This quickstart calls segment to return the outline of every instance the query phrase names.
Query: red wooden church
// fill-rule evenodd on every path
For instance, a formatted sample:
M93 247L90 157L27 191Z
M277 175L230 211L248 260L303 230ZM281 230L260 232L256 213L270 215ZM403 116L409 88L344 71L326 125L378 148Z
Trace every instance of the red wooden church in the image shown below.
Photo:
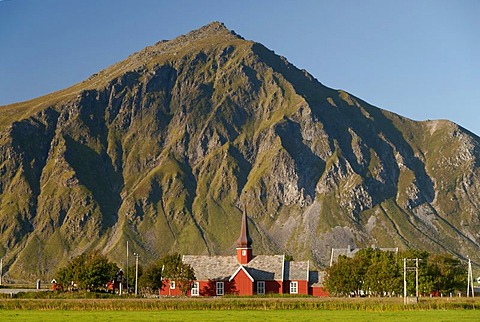
M247 217L244 211L242 222L240 236L237 241L236 256L206 256L184 255L182 260L193 267L197 280L193 283L192 288L189 292L189 296L221 296L226 294L243 295L270 294L300 294L318 296L329 296L322 286L323 274L315 271L310 271L309 262L286 261L284 255L260 255L254 256L252 250L252 241L248 231ZM175 281L171 281L160 291L160 295L181 296L181 292L175 285Z

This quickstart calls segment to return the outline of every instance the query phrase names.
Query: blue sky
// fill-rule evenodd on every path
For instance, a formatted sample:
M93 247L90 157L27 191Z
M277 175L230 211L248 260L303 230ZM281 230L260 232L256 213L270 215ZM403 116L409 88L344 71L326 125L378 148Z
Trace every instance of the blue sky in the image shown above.
M449 119L480 135L480 115L477 97L480 91L480 0L428 1L413 0L313 1L257 1L117 0L0 0L0 105L27 100L71 85L147 46L163 39L171 39L213 21L221 21L247 39L258 41L286 58L296 66L307 70L326 86L347 91L377 106L416 120L437 119Z

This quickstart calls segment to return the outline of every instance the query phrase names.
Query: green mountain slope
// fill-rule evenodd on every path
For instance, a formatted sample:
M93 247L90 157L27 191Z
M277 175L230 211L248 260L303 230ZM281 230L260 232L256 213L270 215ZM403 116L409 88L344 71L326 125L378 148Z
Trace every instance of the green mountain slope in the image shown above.
M255 253L289 253L296 258L311 259L319 266L327 265L331 247L370 246L418 248L470 257L478 261L480 200L480 170L479 137L448 121L416 122L375 107L345 92L327 88L305 71L300 70L259 43L245 40L218 23L213 23L186 35L151 46L69 88L34 100L0 108L0 254L11 278L50 277L57 267L82 252L98 248L124 267L126 240L145 262L169 252L196 254L231 254L239 231L242 208L244 204L250 217Z

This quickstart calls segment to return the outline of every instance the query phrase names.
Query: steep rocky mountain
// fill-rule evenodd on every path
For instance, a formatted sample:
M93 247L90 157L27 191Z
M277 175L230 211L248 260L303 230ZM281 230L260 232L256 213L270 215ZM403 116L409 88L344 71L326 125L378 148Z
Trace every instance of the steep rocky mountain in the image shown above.
M172 40L159 42L67 89L26 102L0 107L0 256L4 257L4 269L10 278L49 277L72 257L89 250L99 249L124 267L127 241L145 263L169 252L192 254L232 254L239 230L243 205L249 214L254 253L287 253L298 259L310 259L320 267L328 264L331 247L367 246L415 248L452 253L463 258L468 255L478 261L480 204L480 138L450 121L416 122L373 106L343 91L327 88L307 72L297 68L259 43L245 40L216 22Z

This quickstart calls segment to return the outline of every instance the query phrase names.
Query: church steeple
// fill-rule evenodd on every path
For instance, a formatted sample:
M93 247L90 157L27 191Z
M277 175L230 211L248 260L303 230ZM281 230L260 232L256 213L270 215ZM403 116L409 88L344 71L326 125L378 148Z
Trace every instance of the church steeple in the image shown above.
M248 227L246 209L245 204L242 219L240 235L237 241L237 258L240 264L246 264L253 258L252 247L251 249L252 240L249 234Z

